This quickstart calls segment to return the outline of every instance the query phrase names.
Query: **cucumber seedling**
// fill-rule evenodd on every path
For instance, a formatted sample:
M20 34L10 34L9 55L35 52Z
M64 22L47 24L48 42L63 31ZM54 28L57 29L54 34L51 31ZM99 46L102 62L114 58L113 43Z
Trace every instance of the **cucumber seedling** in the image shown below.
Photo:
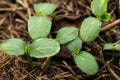
M25 44L25 42L19 39L13 38L15 39L10 39L6 40L1 43L0 44L0 50L3 51L8 54L11 55L19 56L20 55L26 55L30 58L29 59L31 66L32 64L31 58L33 57L38 58L43 58L52 56L58 53L60 49L60 44L54 39L47 38L47 37L50 32L52 24L51 20L50 20L46 17L51 14L56 8L57 6L54 4L46 3L43 3L39 4L35 4L34 7L36 14L35 16L31 16L28 21L28 30L29 34L32 39L32 43L31 43L28 45Z
M79 34L80 36L72 41L66 44L66 46L72 53L74 60L74 61L76 64L81 70L82 71L90 75L93 75L97 73L98 71L98 65L96 60L95 59L89 52L85 51L81 51L82 43L83 42L88 42L86 43L94 41L98 36L99 35L102 22L103 21L108 22L110 19L110 15L111 14L107 13L107 8L108 0L92 0L91 4L91 8L92 12L95 16L96 17L89 17L84 19L81 25L80 30L80 34Z

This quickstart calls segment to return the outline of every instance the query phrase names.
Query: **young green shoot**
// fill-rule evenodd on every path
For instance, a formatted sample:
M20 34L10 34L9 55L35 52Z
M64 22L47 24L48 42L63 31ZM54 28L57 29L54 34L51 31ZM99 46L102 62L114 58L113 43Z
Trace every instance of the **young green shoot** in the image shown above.
M35 3L34 8L36 12L36 16L33 16L29 18L28 25L28 30L29 34L33 41L33 42L28 45L25 44L25 42L19 39L10 39L3 41L0 45L0 50L3 51L8 54L11 55L19 56L20 55L27 55L27 56L29 60L29 64L30 62L31 67L33 67L32 61L32 57L39 58L51 57L52 56L58 53L60 49L60 44L54 39L50 39L46 37L49 35L51 28L51 24L52 26L51 20L50 20L46 17L51 14L56 8L57 6L54 4L47 3L43 3L41 4L36 4Z
M108 22L110 19L110 15L107 11L107 7L109 0L92 0L91 4L91 8L92 12L99 20Z
M105 43L103 46L103 50L112 50L113 51L112 54L112 58L115 58L115 50L118 51L120 51L120 43L112 44L114 43ZM120 64L120 57L119 60L118 64Z

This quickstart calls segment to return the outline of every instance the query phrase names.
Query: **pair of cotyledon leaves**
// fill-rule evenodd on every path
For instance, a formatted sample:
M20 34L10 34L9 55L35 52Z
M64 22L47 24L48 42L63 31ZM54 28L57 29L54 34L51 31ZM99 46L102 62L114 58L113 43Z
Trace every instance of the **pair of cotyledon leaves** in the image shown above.
M34 41L30 44L28 53L31 57L42 58L52 56L58 52L59 52L60 48L59 43L56 41L52 39L45 38L41 38L39 39L38 39ZM24 55L26 53L26 49L25 51L26 47L25 42L19 39L10 39L6 40L2 43L0 45L0 50L1 50L10 55Z
M29 18L28 25L28 31L30 35L30 36L32 39L36 39L40 38L47 37L50 32L52 23L51 20L49 20L46 16L50 15L55 9L56 9L57 5L48 3L39 3L41 4L36 4L34 5L34 9L37 15L38 16L33 16ZM43 13L44 15L45 16L42 15Z
M97 18L91 17L86 18L82 23L80 30L80 35L81 39L85 42L90 42L94 40L98 35L100 31L101 23L101 21L109 21L110 20L110 16L108 12L107 14L107 5L109 0L92 0L91 4L91 8L92 12Z
M80 51L82 47L82 41L78 36L77 38L66 44L66 47L73 53L74 61L76 64L81 70L82 71L86 73L86 74L93 75L97 73L98 71L98 66L97 62L93 56L89 53L85 51Z

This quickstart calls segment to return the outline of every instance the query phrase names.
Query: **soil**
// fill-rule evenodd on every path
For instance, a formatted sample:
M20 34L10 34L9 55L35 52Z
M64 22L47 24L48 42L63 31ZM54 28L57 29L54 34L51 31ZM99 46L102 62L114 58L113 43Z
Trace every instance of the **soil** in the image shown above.
M103 51L102 47L104 43L108 42L113 43L119 42L120 40L120 0L109 0L108 9L109 14L110 12L111 18L110 22L105 22L103 23L101 28L101 32L98 38L94 41L90 43L84 43L83 46L82 50L88 51L89 52L94 56L97 61L99 65L99 69L98 73L92 76L88 75L84 73L77 67L73 61L73 57L71 56L71 52L68 50L63 46L61 46L61 50L57 55L53 56L50 65L49 65L47 70L45 70L45 65L48 58L42 59L33 59L34 69L32 69L29 65L28 59L24 56L10 56L4 53L5 52L0 52L0 80L120 80L120 67L118 63L120 58L120 51L114 51L114 53L111 51ZM14 38L18 38L24 40L28 45L31 41L31 39L28 33L27 28L27 22L30 16L36 15L33 9L33 5L36 3L43 2L48 2L53 3L58 5L58 6L54 13L50 16L49 17L52 21L53 22L52 29L50 35L54 38L56 34L56 31L62 27L69 26L74 26L78 28L79 30L82 20L89 16L94 16L91 11L90 6L91 0L0 0L0 42L7 39ZM113 57L114 54L114 59Z

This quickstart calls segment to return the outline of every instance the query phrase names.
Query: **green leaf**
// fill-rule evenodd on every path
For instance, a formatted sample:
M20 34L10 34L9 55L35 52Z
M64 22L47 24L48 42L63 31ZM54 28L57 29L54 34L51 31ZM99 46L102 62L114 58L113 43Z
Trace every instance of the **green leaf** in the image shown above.
M30 18L28 22L28 31L32 39L35 39L47 37L50 32L51 28L51 24L52 25L50 20L45 17L40 16L42 17L33 16L31 17Z
M120 43L119 43L117 44L116 44L114 48L116 49L114 50L120 50Z
M100 0L93 0L91 3L91 9L93 14L98 17L99 16L100 16L104 13L105 13L103 9L102 11L102 6Z
M52 13L57 7L57 5L50 3L38 3L40 4L35 4L34 7L36 13L38 13L43 12L46 16L52 14Z
M101 17L102 14L107 13L107 5L109 0L93 0L91 3L91 9L93 14L97 17Z
M105 43L103 46L103 50L114 50L114 45L111 43Z
M9 55L17 55L15 56L20 55L24 55L25 53L25 42L21 41L23 40L17 39L10 39L3 41L0 45L0 50L1 50L8 54Z
M41 38L39 39L38 39L32 42L32 44L30 46L30 54L28 54L32 57L39 58L43 58L52 56L58 53L60 49L60 45L56 40L52 39L45 38Z
M109 13L105 13L103 14L102 14L99 20L107 22L110 21L110 14Z
M73 40L66 44L66 47L73 53L77 51L78 52L81 50L82 46L82 41L78 36L77 38Z
M97 19L93 17L89 17L85 19L82 23L80 30L80 36L82 40L86 42L90 42L94 40L99 34L101 25L101 22Z
M57 33L56 39L61 43L59 44L64 44L69 42L70 41L71 41L77 37L78 33L78 32L77 28L73 27L63 27L65 28L61 28Z
M104 12L107 12L107 5L109 1L110 0L99 0L101 4L102 8Z
M74 57L74 60L76 64L81 70L82 71L89 75L93 75L97 73L98 71L98 66L97 62L93 56L89 53L85 51L81 51L79 54Z

